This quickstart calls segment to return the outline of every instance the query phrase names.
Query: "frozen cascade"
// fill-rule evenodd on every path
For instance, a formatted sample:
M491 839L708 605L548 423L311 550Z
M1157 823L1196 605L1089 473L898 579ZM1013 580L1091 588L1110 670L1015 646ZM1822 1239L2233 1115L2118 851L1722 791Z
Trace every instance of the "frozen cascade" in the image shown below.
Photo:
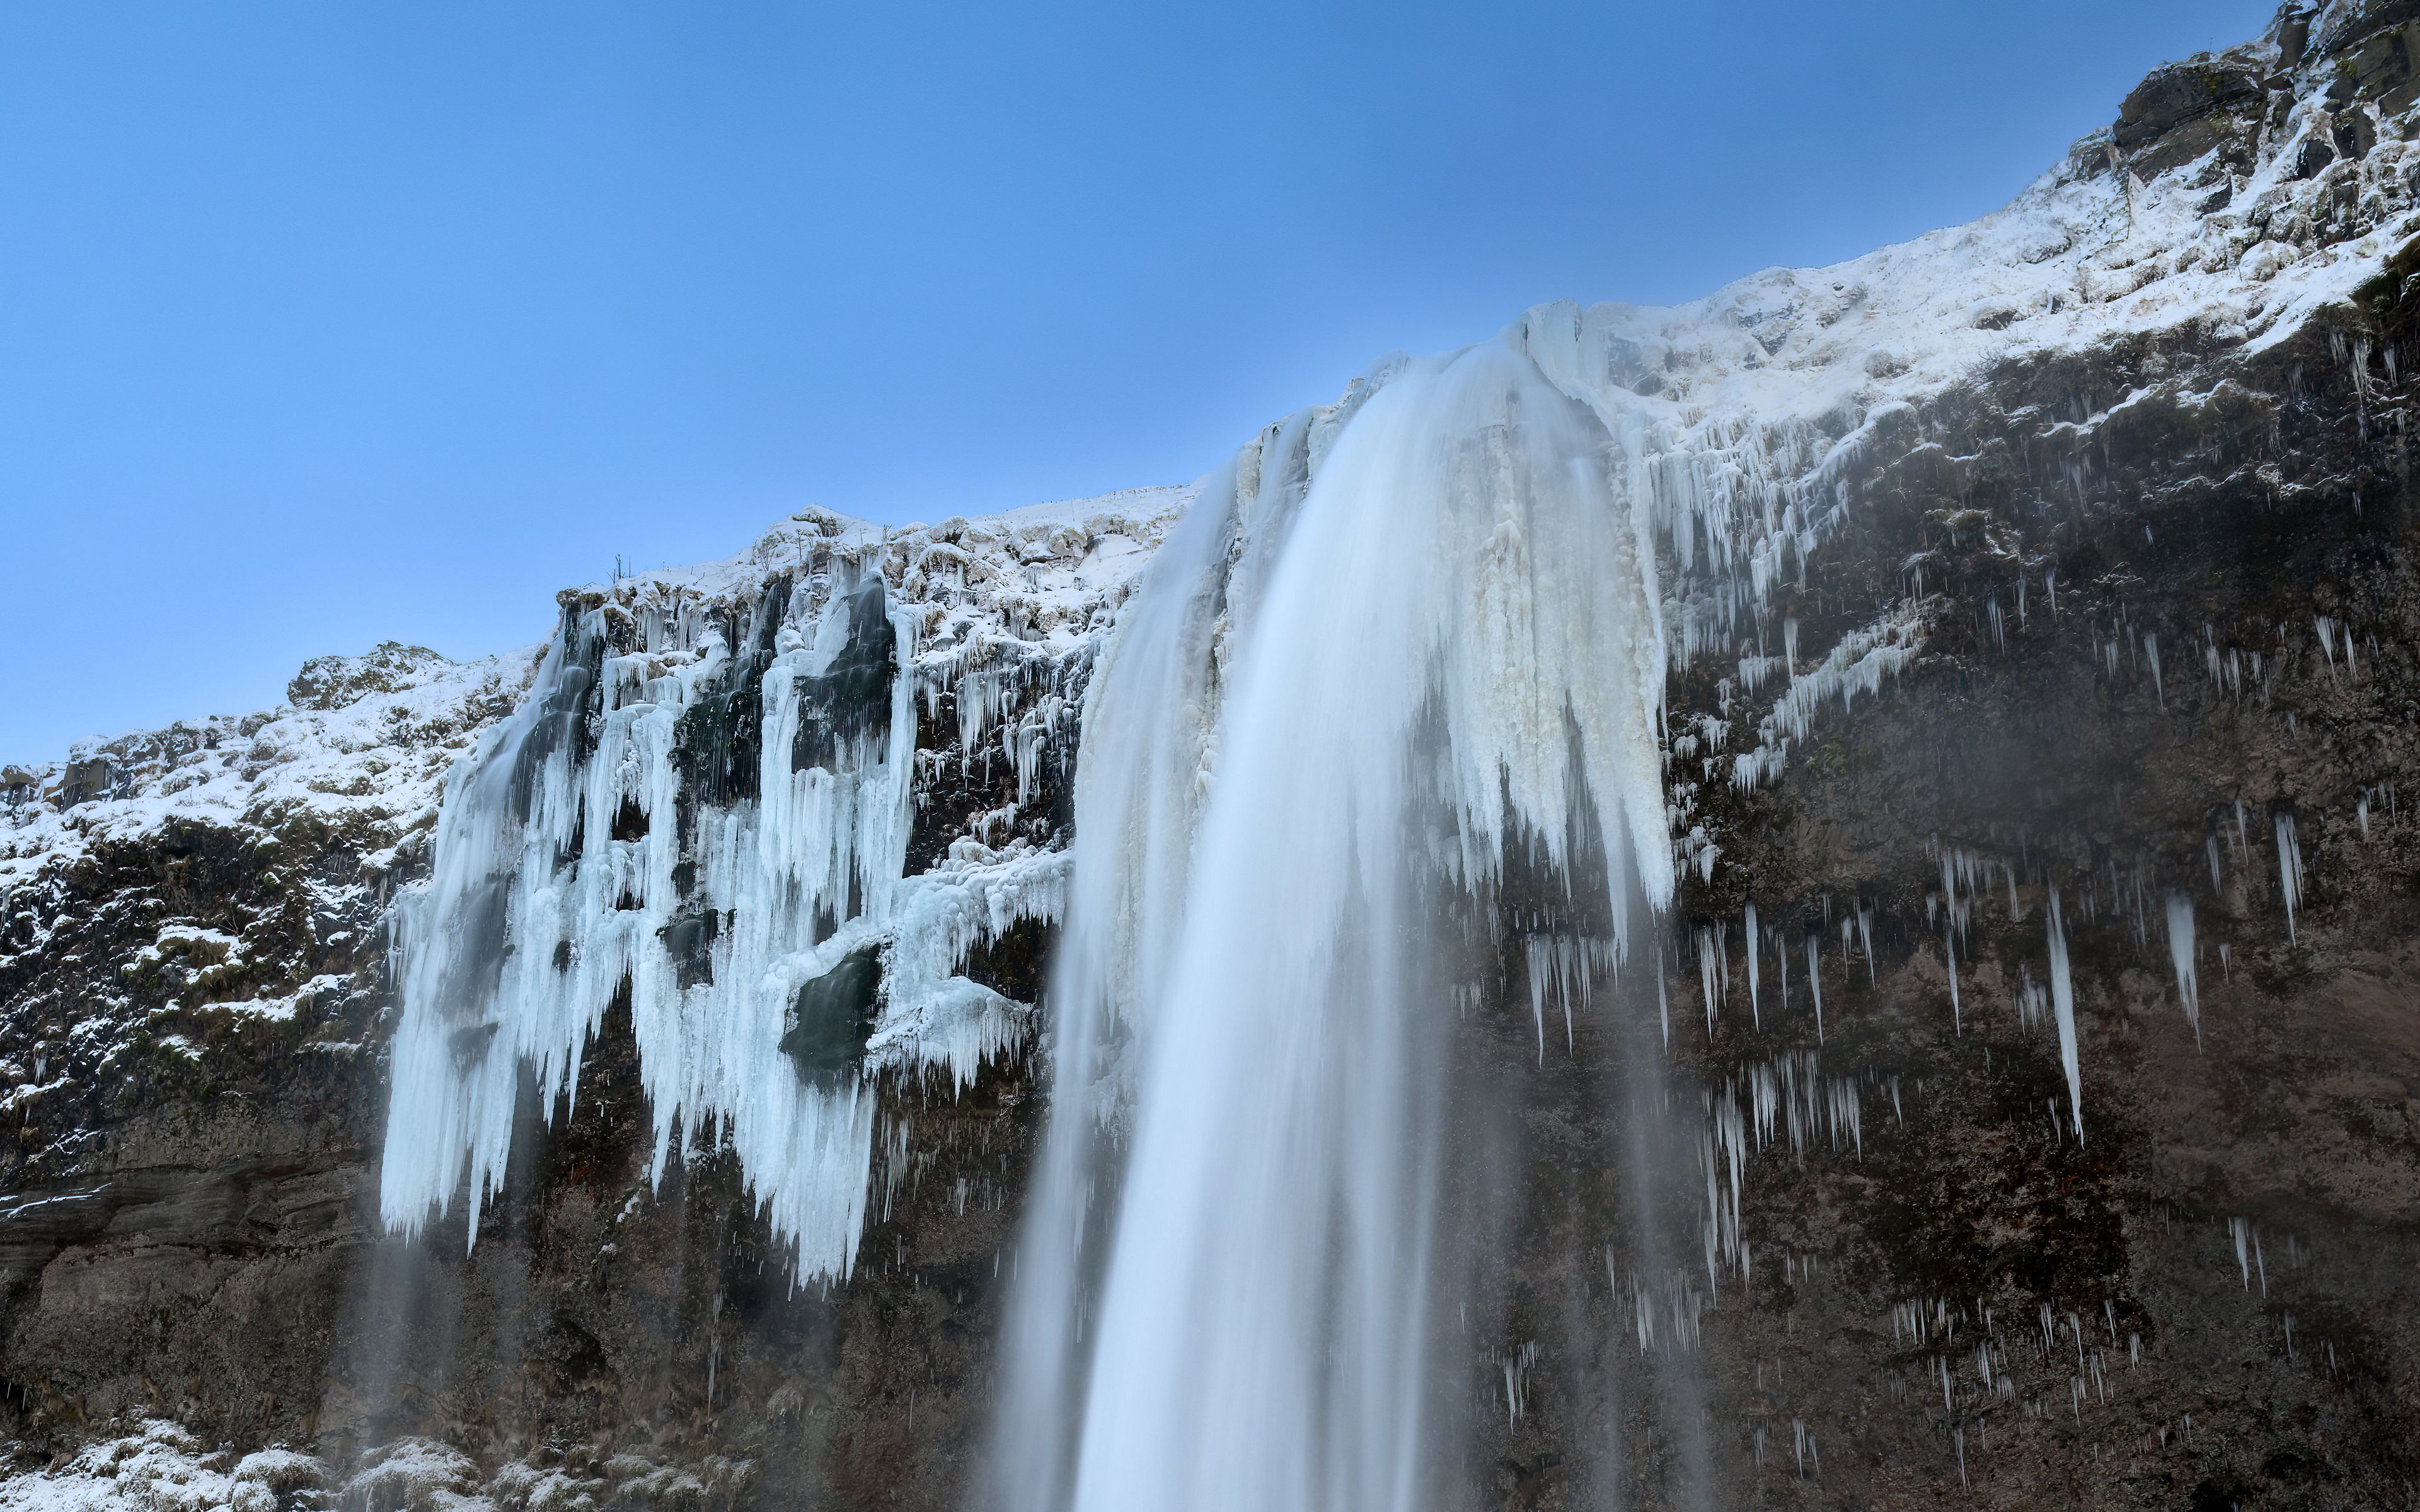
M414 1233L467 1185L471 1235L505 1166L522 1067L534 1073L548 1119L575 1085L583 1048L616 998L625 995L653 1117L655 1177L690 1138L728 1140L804 1280L848 1274L864 1218L876 1110L872 1071L939 1064L963 1085L982 1060L1022 1040L1023 1009L953 973L970 946L1027 917L1056 917L1065 857L962 845L934 872L902 883L917 726L910 663L919 622L860 561L834 550L811 579L771 578L741 612L648 614L634 631L621 604L571 610L527 701L449 779L429 880L398 901L396 952L403 993L380 1203L389 1228Z
M1665 666L1648 533L1616 430L1542 373L1536 333L1517 333L1446 360L1391 365L1330 410L1311 411L1265 433L1202 498L1127 611L1089 697L1068 933L1058 969L1058 1094L1025 1244L995 1454L1001 1502L1011 1506L1349 1508L1411 1505L1447 1460L1444 1286L1455 1241L1437 1204L1448 1145L1457 978L1448 930L1417 927L1494 893L1513 868L1541 868L1575 890L1661 907L1674 886L1655 734ZM1566 959L1621 958L1630 919L1614 905L1607 934L1566 949Z

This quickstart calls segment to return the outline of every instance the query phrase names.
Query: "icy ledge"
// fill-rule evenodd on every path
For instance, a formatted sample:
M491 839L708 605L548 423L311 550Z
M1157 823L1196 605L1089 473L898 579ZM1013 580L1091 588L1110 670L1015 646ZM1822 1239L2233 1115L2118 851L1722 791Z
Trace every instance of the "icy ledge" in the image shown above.
M737 557L693 570L648 574L564 594L564 622L523 702L449 778L428 879L397 899L400 1013L380 1198L387 1225L412 1233L467 1195L469 1238L506 1166L522 1074L533 1072L549 1118L575 1094L582 1053L617 1007L627 1012L654 1122L653 1176L692 1148L730 1147L803 1281L848 1276L864 1222L882 1082L936 1073L962 1090L985 1062L1026 1042L1032 1009L960 973L970 953L1026 923L1057 921L1066 863L1041 779L1067 764L1094 646L1190 489L1156 489L898 531L804 510ZM908 851L921 825L941 853L910 875Z

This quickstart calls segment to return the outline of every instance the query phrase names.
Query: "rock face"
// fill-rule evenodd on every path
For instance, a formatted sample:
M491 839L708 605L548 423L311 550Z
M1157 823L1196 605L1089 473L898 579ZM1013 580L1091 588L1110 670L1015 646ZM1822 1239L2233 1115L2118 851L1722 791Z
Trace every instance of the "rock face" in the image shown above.
M798 1278L795 1247L767 1221L737 1156L708 1133L651 1180L652 1126L626 993L606 1010L554 1122L525 1072L509 1168L471 1239L459 1203L414 1242L384 1238L377 1198L397 994L389 969L390 900L427 873L444 774L520 702L538 653L460 669L410 647L306 666L282 712L115 741L11 782L0 1063L13 1138L0 1180L0 1283L8 1296L0 1396L15 1468L74 1497L235 1495L255 1461L209 1452L290 1444L322 1456L278 1495L392 1506L485 1490L507 1503L786 1501L805 1491L863 1504L945 1504L964 1479L972 1396L994 1328L991 1301L1032 1120L1025 1065L994 1065L968 1088L922 1073L884 1084L869 1230L847 1284ZM1151 488L999 520L871 533L809 511L730 563L564 594L565 622L607 625L610 654L631 650L643 615L675 598L746 624L752 604L801 591L841 544L914 607L915 653L838 656L809 690L801 764L866 732L871 686L906 675L919 698L909 872L1064 844L1075 713L1097 637L1187 491ZM685 804L752 800L760 763L758 711L721 709L721 692L698 703L683 762ZM955 964L966 980L1025 1005L1039 997L1047 930L1032 923L994 931ZM784 1039L807 1074L856 1078L870 1024L853 1036ZM883 959L868 949L801 995L812 1030L822 994L866 1004ZM572 697L571 720L596 717L594 696Z
M1618 1478L1638 1505L1676 1501L1695 1453L1723 1504L2276 1506L2394 1504L2420 1476L2413 1213L2420 1199L2420 563L2407 438L2420 274L2419 6L2340 4L2282 15L2260 43L2163 69L2008 212L1831 270L1763 274L1683 311L1592 312L1605 374L1663 416L1651 485L1669 496L1674 639L1666 786L1686 879L1658 954L1700 1196L1676 1221L1707 1236L1704 1306L1688 1320L1687 1371L1704 1396L1702 1449L1590 1384L1619 1350L1679 1361L1669 1327L1650 1346L1597 1251L1610 1123L1534 1119L1525 1217L1493 1267L1472 1504L1576 1507ZM519 702L535 655L460 669L396 646L304 668L281 712L133 736L0 780L0 1426L26 1488L404 1506L483 1493L498 1504L957 1505L971 1479L1038 1106L1037 1041L956 1084L906 1063L882 1074L864 1230L846 1278L801 1283L737 1153L709 1130L650 1180L654 1122L628 1000L609 1005L553 1117L527 1073L504 1180L471 1233L459 1204L411 1242L382 1237L376 1190L398 998L384 948L394 892L425 875L443 773ZM916 764L907 875L1065 845L1090 658L1185 495L1145 491L1076 507L863 537L825 516L789 521L734 562L566 594L630 651L668 594L728 614L811 586L843 539L915 618ZM801 1075L845 1075L882 1026L863 981L894 941L811 981L792 1031ZM980 937L954 969L1016 1004L1039 1002L1049 931L1032 920ZM856 735L876 670L843 657L825 670L794 761ZM687 802L727 802L764 764L748 719L687 772ZM1474 1035L1513 1065L1530 1035L1526 968L1512 959ZM1584 1026L1556 1087L1605 1072ZM1522 1411L1494 1396L1497 1356L1522 1361ZM1588 1466L1626 1423L1619 1468Z

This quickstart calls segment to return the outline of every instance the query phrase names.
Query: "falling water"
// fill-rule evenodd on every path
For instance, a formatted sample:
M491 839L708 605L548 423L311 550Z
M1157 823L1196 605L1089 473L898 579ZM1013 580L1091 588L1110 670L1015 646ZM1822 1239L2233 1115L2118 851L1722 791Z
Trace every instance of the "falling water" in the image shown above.
M1454 1056L1458 991L1516 873L1559 879L1561 920L1619 961L1638 912L1671 896L1656 730L1665 659L1645 532L1606 424L1552 383L1515 338L1378 373L1336 409L1310 411L1261 437L1202 501L1132 607L1092 689L1079 767L1074 898L1054 997L1059 1022L1053 1120L1025 1237L995 1455L1001 1501L1019 1508L1387 1508L1422 1504L1458 1458L1456 1295L1493 1211L1449 1196L1478 1107Z

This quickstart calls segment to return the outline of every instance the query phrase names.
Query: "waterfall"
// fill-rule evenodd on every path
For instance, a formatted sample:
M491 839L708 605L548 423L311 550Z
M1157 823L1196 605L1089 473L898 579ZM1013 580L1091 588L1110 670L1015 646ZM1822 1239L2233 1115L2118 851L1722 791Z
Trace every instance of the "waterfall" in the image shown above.
M1673 893L1657 731L1667 662L1636 447L1549 375L1573 354L1522 328L1447 359L1388 364L1330 409L1307 411L1260 436L1203 495L1128 609L1087 700L1069 923L1054 983L1054 1105L1020 1256L993 1458L998 1501L1020 1508L1394 1508L1420 1504L1455 1461L1460 1279L1492 1238L1489 1203L1454 1195L1490 1102L1457 1056L1458 1021L1510 929L1587 936L1566 957L1618 962L1641 914Z

